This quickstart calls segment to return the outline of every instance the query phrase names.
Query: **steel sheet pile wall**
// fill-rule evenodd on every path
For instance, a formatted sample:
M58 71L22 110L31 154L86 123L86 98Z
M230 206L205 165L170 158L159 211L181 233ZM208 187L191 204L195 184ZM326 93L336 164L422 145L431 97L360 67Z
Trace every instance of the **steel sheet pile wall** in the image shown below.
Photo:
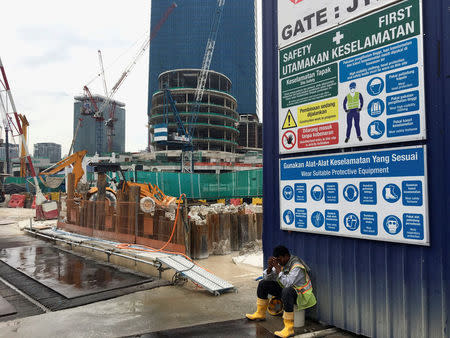
M448 175L450 171L450 133L450 8L445 0L423 1L427 140L428 174L428 187L430 247L418 246L286 231L280 230L279 173L279 134L274 126L278 126L278 93L277 6L277 0L263 1L264 95L264 222L263 243L265 258L269 256L276 245L283 243L308 262L313 271L313 280L318 303L309 313L314 318L359 334L375 337L446 337L450 335L448 327L449 315L447 308L450 301L450 234L449 226L450 212L450 185ZM408 143L401 146L418 144Z

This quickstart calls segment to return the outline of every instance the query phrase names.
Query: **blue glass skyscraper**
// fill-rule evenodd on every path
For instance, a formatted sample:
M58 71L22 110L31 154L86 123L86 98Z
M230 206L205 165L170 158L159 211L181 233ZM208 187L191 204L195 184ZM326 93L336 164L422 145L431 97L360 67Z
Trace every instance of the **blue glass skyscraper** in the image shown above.
M150 48L149 87L149 103L148 112L151 112L151 97L158 89L158 75L164 71L183 68L201 68L204 52L216 6L217 0L175 0L178 7L174 10L151 43ZM256 82L255 59L255 11L254 0L227 0L225 6L210 69L225 75L232 81L231 93L237 100L237 111L241 114L256 114ZM151 26L155 26L174 0L152 0Z

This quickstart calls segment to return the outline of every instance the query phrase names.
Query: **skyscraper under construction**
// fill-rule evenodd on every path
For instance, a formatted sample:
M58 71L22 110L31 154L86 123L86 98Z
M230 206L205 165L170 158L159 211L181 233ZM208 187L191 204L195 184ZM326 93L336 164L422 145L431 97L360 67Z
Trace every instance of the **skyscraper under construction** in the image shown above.
M201 69L204 52L217 2L216 0L177 0L177 7L152 41L150 48L149 87L148 113L150 118L152 110L152 97L158 90L158 76L164 72L176 69ZM256 90L255 19L255 7L254 0L243 0L239 1L226 1L213 55L210 70L223 74L232 82L230 94L237 100L237 113L242 114L256 114ZM173 1L169 0L153 0L152 4L151 23L152 27L156 24Z

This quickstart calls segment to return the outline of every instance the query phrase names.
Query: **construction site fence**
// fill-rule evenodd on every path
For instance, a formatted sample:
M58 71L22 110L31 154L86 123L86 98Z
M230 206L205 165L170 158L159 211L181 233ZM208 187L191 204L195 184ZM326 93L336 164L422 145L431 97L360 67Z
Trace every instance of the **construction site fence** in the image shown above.
M223 255L242 249L250 244L259 248L257 242L262 240L263 217L262 213L227 212L207 214L204 220L197 222L190 219L187 215L187 207L181 204L178 219L175 223L175 209L169 212L158 208L152 213L145 213L140 209L138 200L134 202L119 200L114 203L107 201L91 201L78 198L72 199L63 198L59 203L59 213L58 228L82 235L120 243L129 243L133 248L142 249L138 245L166 251L186 254L195 259L203 259L211 255Z
M219 199L248 198L263 197L263 191L262 181L263 173L263 169L257 169L255 170L249 170L217 174L187 173L153 172L137 171L136 173L132 172L126 172L125 175L128 180L135 180L135 174L137 183L149 183L156 184L166 195L175 196L179 196L184 193L187 198L198 199ZM88 173L88 180L94 181L94 173ZM109 179L114 177L112 173L108 173Z
M114 204L107 201L93 201L78 199L65 199L61 201L60 212L60 218L58 223L58 227L68 231L91 237L101 238L105 240L124 243L143 245L157 249L163 248L168 251L185 253L185 228L183 222L182 216L179 216L176 223L172 220L166 217L165 212L161 210L157 210L152 214L142 212L139 208L139 203L118 200ZM165 245L170 239L170 243Z

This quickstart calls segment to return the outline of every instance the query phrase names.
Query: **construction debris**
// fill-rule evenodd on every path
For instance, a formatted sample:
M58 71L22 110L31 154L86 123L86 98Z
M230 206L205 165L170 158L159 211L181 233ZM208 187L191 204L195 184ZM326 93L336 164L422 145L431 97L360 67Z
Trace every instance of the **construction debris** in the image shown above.
M213 214L217 215L218 214L231 214L238 213L243 207L237 207L233 205L226 205L222 203L217 203L215 204L208 205L192 206L190 207L188 215L191 221L195 222L198 225L206 225L207 221L207 216Z
M261 252L262 250L262 240L258 239L257 240L246 243L243 246L239 253L239 255L246 255Z
M232 258L232 261L236 264L245 264L257 267L263 268L264 264L263 263L263 253L264 252L260 251L259 252L248 254L237 256Z

